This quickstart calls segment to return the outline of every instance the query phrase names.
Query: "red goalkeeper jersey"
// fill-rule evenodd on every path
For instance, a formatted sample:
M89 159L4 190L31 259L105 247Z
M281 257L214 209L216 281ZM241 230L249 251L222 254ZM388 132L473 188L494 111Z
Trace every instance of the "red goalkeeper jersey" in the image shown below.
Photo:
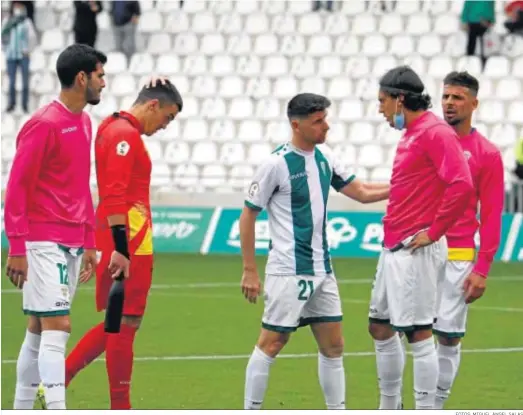
M114 114L104 120L99 127L95 143L96 171L99 193L99 202L96 214L97 222L96 237L97 249L102 251L113 250L114 246L110 228L107 219L109 215L122 214L126 216L129 242L129 251L131 255L152 255L153 251L152 236L152 225L150 205L150 188L152 165L151 160L141 136L141 127L137 119L130 114L122 111Z

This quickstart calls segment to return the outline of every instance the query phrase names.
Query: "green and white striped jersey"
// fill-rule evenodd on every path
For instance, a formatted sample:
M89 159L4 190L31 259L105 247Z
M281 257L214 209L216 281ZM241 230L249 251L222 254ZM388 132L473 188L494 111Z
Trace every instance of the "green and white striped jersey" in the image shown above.
M332 273L331 263L326 231L326 210L330 186L339 191L354 179L355 175L345 169L335 158L331 150L325 146L318 146L311 153L295 148L290 142L278 147L258 169L248 190L245 205L251 209L260 211L267 208L271 241L266 273L273 275L298 275L321 276Z

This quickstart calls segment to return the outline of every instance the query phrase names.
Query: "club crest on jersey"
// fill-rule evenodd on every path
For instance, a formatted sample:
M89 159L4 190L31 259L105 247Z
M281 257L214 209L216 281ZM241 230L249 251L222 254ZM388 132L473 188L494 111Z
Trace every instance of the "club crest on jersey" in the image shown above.
M467 160L468 161L470 160L472 156L471 152L470 152L466 150L463 153L465 157Z
M324 175L326 174L326 167L325 162L322 161L320 164L321 169Z
M248 193L251 198L253 198L257 193L258 195L259 189L259 184L256 182L252 182L249 188Z
M130 149L130 145L126 141L122 141L118 143L116 147L116 151L117 155L124 156L126 156L128 153Z

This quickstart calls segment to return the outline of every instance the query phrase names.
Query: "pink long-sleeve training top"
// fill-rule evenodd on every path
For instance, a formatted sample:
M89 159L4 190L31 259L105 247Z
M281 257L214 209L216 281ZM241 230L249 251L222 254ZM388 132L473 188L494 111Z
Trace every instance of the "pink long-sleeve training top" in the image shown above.
M17 137L16 150L6 191L4 210L5 231L9 242L9 254L13 256L26 255L25 241L50 241L69 247L91 249L95 247L94 229L95 225L94 208L89 184L91 161L90 151L92 138L91 122L87 113L73 113L56 99L36 112L21 129Z
M384 227L384 247L392 248L408 237L424 229L428 229L428 236L434 241L440 240L463 212L473 191L472 178L456 133L446 122L430 112L426 112L409 125L398 144L393 166L389 201L383 221Z
M449 260L456 260L473 261L475 254L475 245L474 236L479 226L480 240L480 245L473 271L478 274L487 277L492 263L500 244L502 215L504 203L504 168L501 154L497 147L473 128L469 135L460 138L461 147L469 166L475 190L473 194L469 199L465 209L456 222L449 230L446 235L449 248ZM478 201L479 205L480 219L478 223Z

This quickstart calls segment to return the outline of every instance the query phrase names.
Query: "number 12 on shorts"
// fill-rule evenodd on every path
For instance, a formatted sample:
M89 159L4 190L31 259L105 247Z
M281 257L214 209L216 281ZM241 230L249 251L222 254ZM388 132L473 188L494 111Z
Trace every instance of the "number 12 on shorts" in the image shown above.
M302 301L306 301L307 300L313 295L314 289L314 285L313 281L302 279L298 281L298 286L300 289L299 295L298 296L298 300Z
M57 263L56 265L59 271L60 283L62 285L67 285L69 284L68 275L68 269L67 264Z

